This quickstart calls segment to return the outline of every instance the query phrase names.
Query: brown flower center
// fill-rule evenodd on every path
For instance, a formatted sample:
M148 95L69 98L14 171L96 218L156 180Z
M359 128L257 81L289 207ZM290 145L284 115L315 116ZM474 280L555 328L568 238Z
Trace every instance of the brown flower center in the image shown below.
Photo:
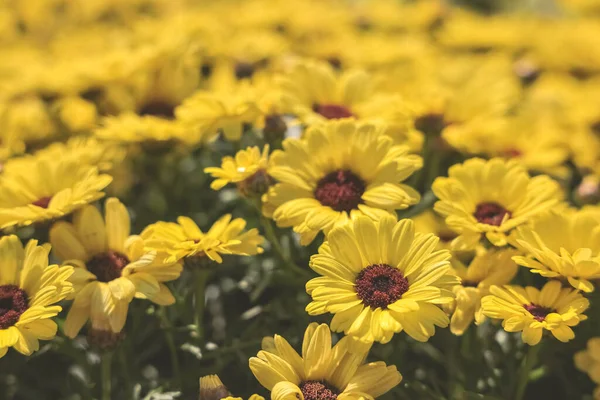
M540 322L544 321L546 317L548 314L553 312L553 310L549 308L540 306L532 303L530 304L526 304L522 306L529 312L529 313L533 315L534 319L535 319Z
M313 104L313 111L321 115L327 119L337 119L353 117L354 115L350 109L342 105L332 104Z
M255 71L255 67L254 64L247 62L237 62L234 69L235 69L235 75L237 79L247 79L252 77Z
M97 254L90 259L86 264L88 271L95 275L100 282L109 282L120 277L123 268L129 264L129 259L124 255L115 251L110 250L103 253Z
M53 197L49 196L47 197L43 197L37 200L30 204L47 209L52 198Z
M19 318L28 308L28 298L27 293L16 285L9 284L9 285L0 285L0 329L6 329L14 325L18 322Z
M448 125L444 118L443 114L430 113L432 114L427 114L417 117L414 122L414 127L421 132L427 135L432 136L439 136L444 128Z
M365 190L365 183L355 174L349 170L338 170L328 174L318 182L314 193L315 197L322 205L330 207L337 211L350 211L357 208L358 205L363 203L362 196Z
M510 219L511 213L502 206L494 202L487 202L485 203L481 203L477 205L475 213L473 214L477 221L484 224L496 226L500 226L506 215Z
M267 192L270 186L274 184L274 179L263 169L259 169L256 173L242 181L237 184L238 188L243 195L248 196L257 195L261 195Z
M155 100L156 101L151 101L146 104L140 109L139 114L143 116L147 115L154 116L166 119L175 119L175 112L174 114L175 107L171 104L165 101Z
M398 269L385 264L374 264L363 269L358 275L355 284L355 289L358 297L367 305L374 309L379 308L386 308L390 304L401 298L404 293L409 289L409 282Z
M339 393L337 389L325 381L316 381L305 381L300 383L299 387L303 395L305 400L336 400Z

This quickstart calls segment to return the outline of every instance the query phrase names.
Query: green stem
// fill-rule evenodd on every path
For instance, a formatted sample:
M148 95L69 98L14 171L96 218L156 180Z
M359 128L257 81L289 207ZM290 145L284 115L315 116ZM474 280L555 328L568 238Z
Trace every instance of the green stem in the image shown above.
M528 351L523 360L520 368L518 381L517 385L516 392L514 399L517 400L522 400L525 394L526 389L529 381L529 376L531 371L533 367L536 363L538 358L539 351L542 346L541 344L537 344L537 345L529 347Z
M111 352L104 352L101 357L101 370L102 392L102 400L111 400L111 385L112 381L111 370L112 357L113 353Z
M167 316L165 307L161 307L158 313L160 318L165 337L166 342L169 349L172 369L172 373L178 388L181 388L182 384L181 375L178 356L173 333L173 328Z
M290 257L284 250L275 232L274 227L271 220L261 215L260 220L265 232L265 235L271 244L273 248L281 260L282 260L283 264L289 271L298 276L305 279L309 279L313 277L308 271L298 266Z
M129 372L129 367L127 362L127 358L125 352L126 346L120 345L118 351L118 359L121 369L121 371L125 385L126 397L133 396L133 387L131 383L131 380Z
M196 279L194 291L194 318L195 332L197 340L201 343L203 338L204 333L203 328L203 322L205 303L205 290L207 282L210 276L210 271L204 270L196 270Z

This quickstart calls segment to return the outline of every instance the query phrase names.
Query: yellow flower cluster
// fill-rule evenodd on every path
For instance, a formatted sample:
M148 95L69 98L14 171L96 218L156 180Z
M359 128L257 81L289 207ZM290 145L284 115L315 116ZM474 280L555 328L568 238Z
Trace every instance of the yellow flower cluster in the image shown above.
M120 340L134 299L145 299L161 307L158 313L167 320L162 306L185 303L193 294L194 340L204 343L202 324L207 279L230 256L254 257L258 264L272 252L278 259L276 271L309 295L305 310L310 317L331 314L330 324L311 323L305 331L301 355L282 336L267 337L248 366L260 384L277 400L375 399L397 386L403 378L394 366L366 360L372 345L410 338L425 343L442 327L457 336L500 319L505 332L521 332L521 342L531 346L551 340L570 342L586 317L600 269L600 0L555 1L555 14L516 13L480 14L436 0L400 1L259 0L204 2L189 0L18 0L0 5L0 358L11 348L27 356L39 349L39 340L51 340L57 333L56 317L67 300L71 302L61 329L69 339L86 330L90 344ZM588 342L588 351L575 355L576 366L600 384L600 346L595 337ZM216 375L200 379L200 390L207 399L234 399ZM150 204L156 191L165 199L162 215ZM154 212L149 222L138 218L143 204ZM180 278L181 274L196 274L194 284ZM180 182L184 171L194 179ZM216 220L207 231L199 226Z

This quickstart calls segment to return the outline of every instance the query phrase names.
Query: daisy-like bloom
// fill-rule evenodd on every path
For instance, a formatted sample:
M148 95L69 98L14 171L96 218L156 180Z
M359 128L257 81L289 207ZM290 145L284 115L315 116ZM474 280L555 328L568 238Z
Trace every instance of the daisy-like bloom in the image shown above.
M394 210L403 209L419 202L420 194L411 187L401 183L423 164L419 156L408 154L408 147L395 146L390 138L382 134L382 127L346 120L328 122L311 127L303 140L286 139L283 144L283 151L275 151L271 157L275 165L268 172L278 183L271 187L263 199L264 213L275 220L278 226L286 227L293 226L295 231L301 235L301 243L305 245L311 242L321 230L326 234L336 225L345 223L352 217L363 215L376 219L392 214Z
M432 190L439 199L434 206L435 211L444 216L449 227L460 235L452 243L454 249L465 249L474 248L483 235L495 246L503 246L507 244L507 235L518 226L526 224L533 218L558 206L562 198L562 193L558 184L547 176L543 175L530 177L524 167L515 160L492 159L488 161L477 158L450 167L448 177L439 177L433 182Z
M570 285L585 292L591 292L595 289L592 280L600 278L600 208L590 206L582 209L548 213L534 220L531 225L518 229L515 236L516 243L525 251L527 255L514 257L515 261L520 265L530 268L531 272L539 274L547 278L566 278Z
M205 168L204 172L212 175L215 179L211 184L212 190L219 190L230 183L236 183L240 191L245 194L255 193L262 194L266 192L273 181L269 174L269 169L271 164L269 160L269 145L265 145L261 154L259 147L249 147L245 150L241 150L236 153L235 158L229 156L223 157L221 167L211 167Z
M57 333L57 324L50 319L57 315L62 309L57 303L64 299L73 292L73 285L69 282L69 278L73 272L73 268L54 265L48 265L49 245L38 246L36 240L31 240L24 249L19 238L14 235L1 237L0 243L0 359L4 356L10 347L25 355L29 355L39 349L39 340L51 340Z
M575 334L571 328L588 318L583 313L589 306L589 301L581 295L579 291L562 287L560 281L552 280L545 284L541 291L534 287L506 286L492 286L490 290L491 294L482 298L481 303L482 311L485 316L503 320L502 325L507 332L517 332L522 331L522 340L529 345L536 345L540 341L544 330L550 331L552 335L562 342L566 342L574 338Z
M440 241L438 247L450 250L452 240L459 236L447 226L444 219L431 210L428 210L413 218L416 232L425 233L431 233L439 237Z
M349 335L355 348L375 342L388 343L395 333L403 331L416 340L424 342L435 333L435 326L446 327L449 322L448 316L439 308L437 304L449 304L454 298L452 290L460 281L450 267L450 251L437 249L439 239L431 234L415 233L413 221L406 219L399 222L393 217L387 215L376 222L365 216L359 216L352 221L331 231L327 240L319 249L319 254L311 256L310 267L322 276L310 280L305 287L314 300L305 308L310 315L334 314L331 324L331 330Z
M182 142L190 144L194 144L200 140L198 136L186 131L178 121L155 117L151 115L147 115L139 116L129 111L118 116L105 118L99 128L93 132L98 138L109 141L128 143L155 142L159 143Z
M581 371L587 373L591 380L598 385L594 391L594 398L595 400L600 398L600 337L594 337L588 340L586 350L579 351L574 356L574 362L576 367Z
M102 190L108 186L112 179L109 175L99 173L97 167L86 164L74 157L61 159L56 159L43 156L29 157L16 168L11 168L10 173L5 176L0 177L0 228L27 225L37 222L60 218L104 196Z
M383 362L364 363L367 353L349 353L348 338L342 338L333 348L330 329L327 325L312 323L306 329L302 346L302 355L298 354L284 338L278 335L263 339L263 350L249 360L250 368L259 382L271 392L271 400L323 400L374 399L384 394L401 382L402 377L395 366L388 366Z
M456 285L453 290L457 300L448 308L452 314L450 322L451 333L461 336L473 321L478 325L486 318L481 312L481 298L489 293L490 285L508 285L517 273L518 267L511 258L518 252L508 249L494 249L486 250L478 247L475 257L466 265L457 258L452 259L452 264L457 274L461 279L461 285Z
M76 294L64 326L65 334L71 338L76 336L87 320L91 319L93 331L119 333L125 324L129 304L134 297L148 299L159 305L168 305L174 303L174 298L164 283L178 278L182 269L181 264L165 262L165 257L154 251L145 250L142 238L137 235L130 235L130 220L126 207L115 198L109 198L105 203L105 214L104 218L98 209L90 205L84 207L74 215L73 223L62 221L56 222L52 227L49 234L54 253L64 264L73 266L75 270L71 279L75 287Z
M259 93L247 82L242 82L230 90L201 91L197 92L183 102L176 110L177 119L185 126L191 129L192 133L201 135L204 140L212 140L220 131L228 141L239 141L242 135L244 124L252 124L257 121L261 114L258 104Z
M150 249L165 252L170 256L166 260L174 262L183 259L191 265L202 261L206 256L210 261L222 262L221 254L230 254L246 256L260 254L264 251L261 246L264 240L256 228L243 232L246 226L246 221L241 218L232 219L231 214L226 214L213 224L205 234L191 218L182 216L177 219L177 223L160 221L145 228L141 235L145 242L145 246Z

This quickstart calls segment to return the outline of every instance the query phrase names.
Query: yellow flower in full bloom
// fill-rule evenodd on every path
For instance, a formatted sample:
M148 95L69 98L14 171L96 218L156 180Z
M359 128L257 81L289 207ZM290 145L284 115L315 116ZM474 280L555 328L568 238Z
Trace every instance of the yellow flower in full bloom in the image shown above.
M489 293L490 286L509 284L516 274L518 267L510 258L518 252L508 249L491 249L486 251L482 248L478 248L475 257L466 265L457 258L452 259L452 264L457 274L461 279L461 284L454 287L453 291L456 297L455 302L449 307L452 313L450 324L451 333L461 336L474 320L478 326L485 318L481 311L481 298Z
M388 366L383 362L364 363L366 352L356 354L349 352L348 341L345 337L332 347L331 331L327 325L312 323L306 329L302 346L302 355L298 354L284 338L278 335L263 340L263 350L258 352L257 356L250 359L250 368L257 379L271 394L271 399L288 400L305 399L303 400L346 400L362 398L374 399L381 396L400 383L403 378L394 366Z
M581 295L579 291L562 287L560 281L552 280L545 284L541 290L531 287L509 286L492 286L490 290L491 294L481 300L482 311L485 316L503 320L502 325L507 332L515 332L522 331L522 340L529 345L536 345L541 340L543 331L548 330L555 337L562 342L567 342L575 337L572 327L587 319L583 313L589 306L589 301Z
M99 174L97 167L86 164L75 157L58 159L42 156L29 157L16 168L11 168L10 173L0 177L0 228L27 225L37 222L60 218L104 196L103 190L113 180L109 175Z
M517 227L526 224L533 218L560 205L562 193L558 184L547 176L543 175L530 177L522 165L514 160L505 161L497 158L487 161L474 157L461 164L456 164L449 168L448 177L438 177L434 182L432 188L439 201L435 203L434 209L445 218L449 227L461 235L452 241L455 249L474 248L483 236L496 246L503 246L507 244L507 235Z
M250 255L260 254L264 251L261 246L264 240L255 227L243 233L247 221L241 218L231 219L231 214L222 216L205 234L191 218L181 216L177 219L177 223L160 221L145 228L141 235L147 248L159 251L166 252L169 256L168 261L178 261L183 259L187 262L199 261L206 256L210 260L222 263L221 254Z
M408 147L395 146L390 138L381 134L382 128L349 120L330 122L313 126L302 140L288 139L283 142L284 151L275 151L271 158L275 164L270 170L270 175L278 181L263 198L265 214L273 218L279 226L286 227L293 226L295 232L301 234L301 244L309 244L321 230L326 234L335 226L341 224L358 215L366 215L375 219L392 214L394 210L406 208L418 202L421 197L416 190L402 182L421 166L423 160L418 156L408 154Z
M155 117L150 115L140 116L128 112L115 117L108 117L103 120L101 126L93 132L100 139L108 141L128 143L153 142L173 142L171 141L193 144L200 141L198 135L193 135L185 130L178 121Z
M267 190L272 181L269 174L270 165L269 154L269 146L265 145L262 152L256 147L249 147L245 150L238 151L234 157L227 156L223 158L221 167L211 167L205 168L204 172L212 175L215 179L211 184L212 190L219 190L230 183L236 183L239 189L244 193L249 191L262 194Z
M87 320L91 320L93 330L117 333L121 331L126 321L129 304L134 297L146 299L161 305L168 305L174 303L175 299L164 283L178 278L182 269L181 264L165 262L164 257L156 252L145 250L142 238L137 235L130 235L130 221L128 212L124 205L115 198L109 198L105 203L105 218L95 206L87 205L74 215L73 223L61 221L55 223L50 230L50 240L55 254L63 263L74 267L74 272L71 278L76 290L75 298L67 317L64 328L65 334L71 338L76 336Z
M313 301L305 308L310 315L334 314L331 324L332 331L342 331L352 339L352 344L358 347L376 342L388 343L395 333L403 331L416 340L426 342L435 332L435 326L445 327L449 324L448 316L439 308L438 304L449 304L454 298L452 287L460 282L449 265L450 251L436 249L439 239L431 234L414 233L414 223L410 220L396 221L395 217L387 216L376 222L365 216L359 216L352 221L331 231L318 254L311 257L310 267L322 276L311 280L305 286Z
M578 352L574 356L574 362L576 367L581 371L587 373L591 380L598 385L594 391L594 399L597 400L600 396L600 337L594 337L588 340L586 349Z
M515 257L517 263L531 269L531 272L539 274L547 278L566 278L570 285L585 292L592 292L595 288L591 281L600 278L600 207L587 207L579 211L572 210L548 213L534 220L531 226L526 226L518 229L515 238L517 244L524 249L527 255Z
M73 292L73 286L68 280L74 268L48 264L49 245L38 246L36 240L31 240L24 248L18 236L10 235L0 238L0 359L4 356L10 347L25 355L29 355L39 349L39 340L51 340L57 332L57 324L50 319L58 314L62 309L57 303L64 299Z

